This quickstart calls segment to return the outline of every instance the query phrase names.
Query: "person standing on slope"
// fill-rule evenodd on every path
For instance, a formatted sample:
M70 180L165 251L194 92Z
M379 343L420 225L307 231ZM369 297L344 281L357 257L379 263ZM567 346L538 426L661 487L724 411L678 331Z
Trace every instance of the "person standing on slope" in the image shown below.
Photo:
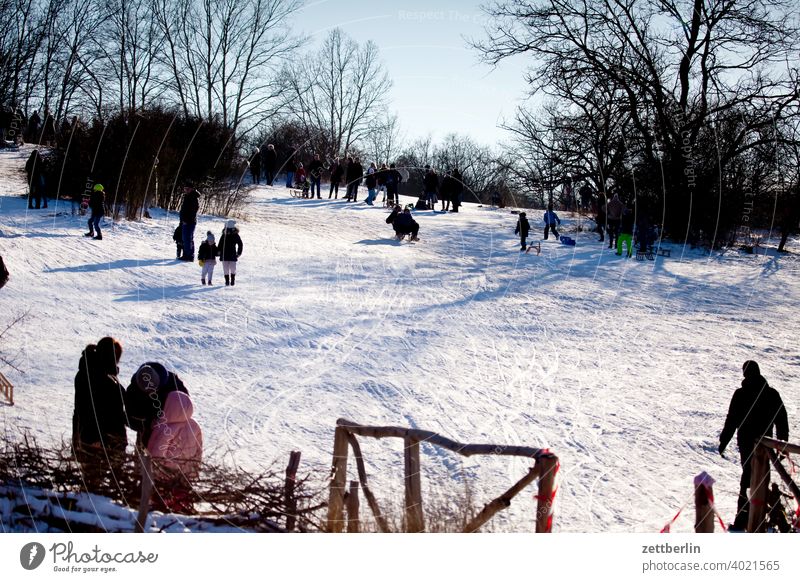
M189 262L194 262L195 250L193 237L197 219L197 214L199 210L199 201L200 193L189 184L184 187L184 197L179 213L182 231L183 245L183 253L181 260Z
M451 176L452 180L451 184L452 212L457 213L462 203L464 186L462 176L457 168L454 168L451 172Z
M619 198L618 194L614 194L612 200L607 203L606 208L607 230L609 241L608 249L613 248L617 245L617 241L620 231L622 217L626 209L625 206Z
M518 234L520 237L520 244L521 246L520 251L526 251L527 249L526 240L529 234L530 229L530 225L525 212L520 212L515 230L515 234Z
M201 276L201 283L206 286L206 279L208 286L212 285L213 272L216 264L216 257L219 253L215 241L215 237L211 231L207 231L207 239L199 246L198 253L198 259L202 267Z
M338 199L338 191L342 177L344 176L344 169L338 157L336 157L330 168L330 182L329 199L335 195L335 199Z
M426 203L431 211L435 210L435 204L437 201L437 194L439 187L439 179L433 168L426 164L425 169L425 173L423 179L423 183Z
M620 224L617 230L617 248L616 255L621 256L623 245L627 245L626 255L627 259L631 257L633 252L633 237L635 217L634 211L626 208L624 211Z
M265 176L265 180L268 186L272 186L274 181L277 164L277 154L273 144L268 144L262 154L262 158Z
M399 191L399 185L402 181L402 176L396 168L396 164L391 163L385 175L385 181L387 194L387 198L386 202L387 206L391 207L399 202L398 189Z
M91 213L88 223L89 232L83 236L92 237L96 240L102 240L102 235L100 227L100 221L104 215L105 209L105 194L103 185L98 183L94 185L89 202L89 206Z
M748 360L743 365L743 379L740 387L733 394L724 426L719 438L719 452L722 456L728 444L736 431L742 471L737 507L737 513L734 523L734 529L744 530L748 521L749 506L747 493L751 480L751 461L757 441L763 437L772 437L774 425L778 440L787 441L789 437L789 429L787 412L778 391L769 386L765 378L761 375L759 365L754 361Z
M322 172L324 168L324 165L320 158L320 154L315 154L313 160L309 163L308 170L310 181L310 198L314 198L315 189L317 199L321 199L321 184Z
M365 201L366 205L374 206L374 201L377 196L377 169L375 163L371 161L365 179L365 184L368 190L368 195Z
M252 183L258 185L259 183L261 172L261 152L259 148L255 148L253 153L248 163L252 177Z
M348 157L348 161L345 178L347 189L346 198L348 202L356 202L357 198L358 188L362 181L364 174L363 168L358 157L354 159Z
M217 246L223 266L223 270L226 286L234 286L236 277L236 268L238 259L241 255L243 250L243 244L234 220L231 219L226 221L225 227L219 241Z

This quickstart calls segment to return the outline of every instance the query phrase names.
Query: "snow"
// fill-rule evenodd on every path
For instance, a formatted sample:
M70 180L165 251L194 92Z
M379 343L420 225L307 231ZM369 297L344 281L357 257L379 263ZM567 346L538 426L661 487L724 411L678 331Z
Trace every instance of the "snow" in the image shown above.
M6 357L21 349L17 364L24 374L2 369L16 387L15 406L0 406L5 439L29 431L44 443L70 438L74 377L82 348L108 334L124 345L120 377L125 386L140 363L159 359L179 374L190 390L205 438L206 455L256 468L286 463L290 450L302 450L301 472L327 476L337 417L365 424L410 426L436 431L461 442L529 445L550 448L561 460L554 529L563 532L658 532L691 497L693 477L705 470L716 479L715 496L723 518L732 521L740 470L734 445L727 461L716 454L717 439L744 360L753 358L786 402L792 436L800 433L797 341L800 264L796 255L746 255L735 250L711 255L672 244L672 257L640 262L615 256L591 234L574 232L576 219L561 215L575 248L543 240L541 256L519 253L512 212L466 204L458 215L414 212L421 226L419 243L393 242L384 209L339 201L294 199L284 187L257 187L239 225L244 247L234 288L224 288L221 265L217 265L213 287L201 286L199 265L176 262L172 233L178 217L153 208L151 220L105 224L103 242L83 238L87 222L62 200L45 210L26 210L23 165L29 150L0 153L0 251L13 277L0 294L0 324L25 311L29 312L0 348ZM458 456L422 445L423 490L426 501L456 504L463 498L466 478L477 509L522 477L530 464L523 459ZM401 441L360 439L372 488L384 508L401 509L403 460ZM533 531L536 492L531 487L491 522L493 531ZM194 237L198 246L208 229L219 237L224 219L202 215ZM685 512L672 531L691 531L693 516ZM540 235L541 211L530 211L534 242Z

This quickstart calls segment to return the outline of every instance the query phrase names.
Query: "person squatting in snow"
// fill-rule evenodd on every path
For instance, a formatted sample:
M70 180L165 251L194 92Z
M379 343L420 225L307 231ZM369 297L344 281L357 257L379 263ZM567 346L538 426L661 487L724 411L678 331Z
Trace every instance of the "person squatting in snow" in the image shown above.
M765 378L761 375L759 365L754 361L749 360L743 363L743 379L740 387L733 394L723 429L719 437L719 452L722 457L728 444L736 432L742 470L737 506L737 514L732 528L736 530L744 530L747 526L749 514L749 504L747 492L751 481L751 462L756 442L765 436L772 437L774 426L778 440L788 441L789 435L788 415L778 391L769 386Z
M162 414L152 421L150 438L146 447L152 458L152 474L155 487L153 504L155 509L189 514L193 509L191 496L192 482L198 478L203 449L203 438L201 428L193 418L193 404L188 393L174 391L167 393Z
M213 272L216 264L216 256L219 254L213 233L207 230L207 236L205 241L199 246L198 253L198 257L199 263L202 269L201 274L201 283L206 286L206 281L209 286L212 285Z
M525 212L520 212L518 220L516 226L515 230L515 234L519 234L520 238L521 251L526 251L527 249L526 240L529 234L530 229L530 225Z
M224 278L226 287L235 285L237 260L241 256L243 249L243 244L234 220L226 220L225 227L217 245L219 255L222 261Z
M393 226L397 240L401 240L405 235L410 235L412 241L418 241L419 224L412 217L409 205L403 211L398 204L386 219L386 223Z

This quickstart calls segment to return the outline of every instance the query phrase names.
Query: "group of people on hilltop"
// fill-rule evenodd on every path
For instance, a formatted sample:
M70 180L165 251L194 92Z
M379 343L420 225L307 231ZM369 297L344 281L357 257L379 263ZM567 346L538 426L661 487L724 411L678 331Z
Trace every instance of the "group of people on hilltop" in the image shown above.
M266 184L272 186L278 167L277 153L273 144L268 144L262 148L256 148L249 159L248 163L254 184L259 184L263 171L263 177Z
M455 213L459 212L459 208L462 204L464 187L461 174L457 168L450 169L444 176L440 182L439 177L435 171L431 166L426 165L424 169L423 182L423 198L418 202L417 207L421 209L427 208L431 210L435 210L435 205L437 201L441 201L441 210L444 212L450 211ZM452 202L452 210L449 208Z
M152 459L152 474L156 487L155 505L161 509L182 512L191 511L191 485L199 473L203 447L202 431L193 417L193 405L187 388L177 375L158 362L147 362L138 367L125 390L119 381L119 365L123 351L121 343L112 337L104 337L95 344L89 344L82 352L74 382L75 387L72 440L74 454L84 471L95 474L108 472L118 481L127 453L127 428L136 432L136 449L148 452Z
M631 208L627 207L616 193L610 200L599 208L596 218L597 230L600 236L600 243L608 236L608 249L616 249L616 254L620 256L624 254L628 257L632 256L635 242L640 252L649 254L656 236L653 231L654 227L650 219L648 211L644 203L640 201Z
M54 146L57 138L55 119L47 106L41 115L38 110L34 110L29 117L24 114L21 108L12 106L1 106L0 111L0 147L13 147L23 142L34 143L49 146ZM65 118L61 128L62 132L68 131L69 125ZM73 117L73 124L77 118Z

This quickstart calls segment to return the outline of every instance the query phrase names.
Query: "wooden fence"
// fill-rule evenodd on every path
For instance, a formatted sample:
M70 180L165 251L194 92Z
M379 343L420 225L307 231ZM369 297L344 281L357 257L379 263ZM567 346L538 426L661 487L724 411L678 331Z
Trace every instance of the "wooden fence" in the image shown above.
M11 405L14 405L13 397L14 395L14 388L12 384L8 381L2 373L0 373L0 394L2 394L4 399Z
M558 458L547 450L529 447L486 444L462 444L430 431L392 426L365 426L343 419L339 419L335 430L327 522L327 531L332 532L342 532L346 527L348 532L360 531L358 492L359 484L381 532L390 532L389 526L368 484L362 453L356 436L379 438L399 438L404 440L405 523L407 532L425 532L420 467L420 442L447 449L464 456L487 455L521 456L533 459L535 463L526 475L500 496L487 504L464 528L463 532L475 532L499 511L509 506L512 499L529 484L538 478L538 502L535 529L536 533L548 533L552 531L553 508L555 493L555 477L559 467ZM347 465L349 448L353 450L359 481L351 481L347 492ZM344 518L345 500L347 504L348 518Z
M780 461L778 454L800 454L800 445L793 444L767 437L763 437L756 446L751 462L750 505L747 532L763 532L766 528L767 506L767 499L770 477L770 463L773 467L790 490L796 501L800 505L800 490Z

